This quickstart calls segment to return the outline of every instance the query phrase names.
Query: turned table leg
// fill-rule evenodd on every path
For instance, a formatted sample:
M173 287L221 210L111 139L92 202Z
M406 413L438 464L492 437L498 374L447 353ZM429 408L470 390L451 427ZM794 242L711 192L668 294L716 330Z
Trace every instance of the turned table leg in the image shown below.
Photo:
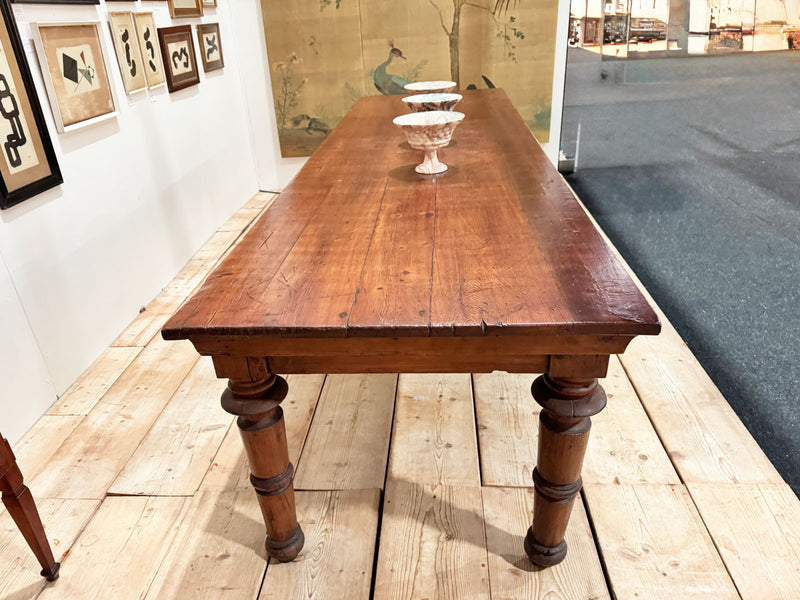
M537 466L532 474L535 488L533 523L525 536L524 548L531 561L543 568L557 564L566 557L567 547L564 538L575 497L582 487L581 470L591 427L590 416L599 413L606 405L606 396L595 377L571 376L569 369L552 361L548 373L537 378L532 385L532 396L541 406ZM598 357L599 371L604 376L608 357ZM573 369L580 375L581 369Z
M0 490L2 494L2 500L24 537L42 567L41 575L51 581L57 580L60 564L55 561L32 495L28 487L24 484L22 475L18 467L10 445L5 438L0 438Z
M288 388L286 380L279 376L271 373L259 379L231 379L222 396L222 406L229 413L238 415L237 422L248 458L251 471L250 480L256 492L267 530L266 551L272 558L284 562L293 561L304 545L304 535L297 521L293 484L293 466L289 461L286 434L282 408L278 405L287 396Z

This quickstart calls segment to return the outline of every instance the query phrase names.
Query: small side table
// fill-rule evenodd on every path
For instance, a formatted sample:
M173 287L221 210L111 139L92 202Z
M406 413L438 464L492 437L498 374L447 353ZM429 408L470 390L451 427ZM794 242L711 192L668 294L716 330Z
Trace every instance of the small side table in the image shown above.
M0 436L0 490L2 494L2 500L42 567L41 575L51 582L58 578L60 564L55 561L30 489L24 484L22 474L18 467L11 447L7 440Z

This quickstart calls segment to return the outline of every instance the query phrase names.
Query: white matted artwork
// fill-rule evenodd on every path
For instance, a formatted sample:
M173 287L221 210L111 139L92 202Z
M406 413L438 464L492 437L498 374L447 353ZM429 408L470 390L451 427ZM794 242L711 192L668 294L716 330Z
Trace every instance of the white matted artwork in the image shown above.
M31 23L34 41L58 132L68 131L117 115L118 103L114 87L111 82L102 46L99 21L85 22L47 23Z
M147 84L150 89L165 85L165 78L164 69L158 37L152 12L143 12L141 13L134 13L134 18L139 44L143 59L143 68Z
M168 0L168 4L171 17L175 18L186 17L203 16L203 0Z
M217 23L206 23L197 25L197 32L204 71L207 72L224 68L224 63L219 24Z
M125 91L129 94L146 89L147 85L142 56L132 14L131 12L109 12L109 23Z

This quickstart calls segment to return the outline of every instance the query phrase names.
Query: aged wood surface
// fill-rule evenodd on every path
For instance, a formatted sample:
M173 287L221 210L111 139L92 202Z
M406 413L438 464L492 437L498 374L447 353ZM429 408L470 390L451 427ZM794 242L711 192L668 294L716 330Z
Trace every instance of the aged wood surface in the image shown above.
M186 377L167 406L158 418L108 490L109 494L124 495L193 496L209 467L208 457L219 447L233 418L219 407L217 400L226 384L215 377L211 359L203 356Z
M294 562L282 564L270 561L258 600L308 599L313 600L369 600L380 504L380 489L368 490L313 491L298 492L298 515L306 533L306 545Z
M800 501L786 484L767 484L689 483L688 489L741 595L744 600L794 600L800 596Z
M482 520L481 490L477 487L429 486L412 482L390 480L387 484L384 503L380 545L377 564L374 599L379 600L404 600L430 598L453 600L490 599L485 535Z
M162 562L145 598L155 600L247 598L255 599L264 573L266 556L263 543L263 526L256 496L251 490L235 492L199 492L191 499L183 517L179 522L168 554Z
M403 374L399 376L392 445L389 461L388 478L409 481L427 485L480 486L480 477L470 376L466 374L432 375L423 374Z
M35 557L30 551L10 515L0 509L0 598L11 600L28 600L36 597L49 583L39 575L40 567ZM37 500L37 506L56 560L61 562L69 552L100 504L100 500L62 499Z
M306 443L306 448L296 470L295 487L302 490L357 489L383 489L397 380L397 375L383 374L379 375L343 376L329 376L326 380L319 406L311 426Z
M142 439L165 407L185 376L199 359L190 344L184 343L177 345L156 338L126 370L59 447L46 467L30 480L30 486L38 497L87 498L102 499L112 482L135 451Z
M739 600L739 595L686 489L682 486L639 484L633 485L587 484L584 489L590 514L614 594L619 598L646 598L650 600L698 599L711 600Z
M141 351L140 347L109 347L58 400L49 410L47 414L52 415L86 415Z
M576 503L573 516L568 527L566 539L569 549L566 559L562 563L546 569L535 568L523 551L522 531L528 526L533 506L533 489L520 488L483 487L482 492L492 600L610 600L609 594L587 517L581 502Z
M62 574L57 585L48 586L39 597L43 600L73 600L90 598L140 599L144 597L170 547L188 500L184 498L150 497L107 497L72 548L62 567Z
M530 336L554 334L629 335L657 333L658 319L589 220L501 90L467 91L462 108L469 116L456 131L449 153L454 168L435 180L422 182L410 167L418 153L408 148L390 119L402 110L399 98L362 98L310 159L300 173L208 279L202 290L165 325L164 335L171 339L215 334L296 336L397 335L454 335L519 334ZM391 218L400 211L404 219ZM395 250L398 238L405 243Z

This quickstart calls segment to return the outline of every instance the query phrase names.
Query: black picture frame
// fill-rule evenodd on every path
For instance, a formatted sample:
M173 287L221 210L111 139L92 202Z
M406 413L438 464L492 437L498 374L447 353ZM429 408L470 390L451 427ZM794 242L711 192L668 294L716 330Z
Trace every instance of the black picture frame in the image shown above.
M2 17L0 40L8 67L0 66L0 129L3 133L0 137L0 209L6 209L62 183L63 179L27 62L12 10L8 0L0 0L0 10ZM29 160L31 166L20 169L25 160ZM20 165L14 165L15 160L20 160ZM4 47L8 41L10 48ZM11 78L10 84L6 76Z

